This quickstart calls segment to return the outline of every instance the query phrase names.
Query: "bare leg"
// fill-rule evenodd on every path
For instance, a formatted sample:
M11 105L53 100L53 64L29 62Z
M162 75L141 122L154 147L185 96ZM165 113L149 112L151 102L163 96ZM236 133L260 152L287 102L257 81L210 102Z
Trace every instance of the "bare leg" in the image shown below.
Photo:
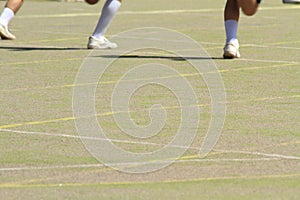
M239 6L242 10L244 14L250 16L254 15L257 11L258 9L258 5L259 5L257 1L258 0L237 0Z
M237 34L238 28L238 23L240 15L240 8L238 4L237 0L227 0L224 12L224 22L226 33L226 43L235 43L236 46L238 46Z
M23 4L23 0L9 0L6 5L6 7L10 8L15 14L16 14Z
M228 20L234 20L238 21L240 16L240 11L239 7L240 8L237 2L237 0L227 0L224 13L224 17L225 21Z

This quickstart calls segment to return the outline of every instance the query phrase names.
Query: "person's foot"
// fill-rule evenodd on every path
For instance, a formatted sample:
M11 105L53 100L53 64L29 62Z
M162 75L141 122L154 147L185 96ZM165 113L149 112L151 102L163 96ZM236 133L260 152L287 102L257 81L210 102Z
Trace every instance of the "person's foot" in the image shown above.
M8 27L1 24L0 25L0 36L2 39L13 40L17 38L12 34L9 32Z
M89 36L89 39L87 47L89 49L112 49L117 48L117 44L115 43L110 42L109 40L104 37L103 37L100 39L94 38L96 37L91 36L90 38Z
M226 43L226 44L224 48L224 52L223 57L224 59L228 59L239 58L240 56L239 50L239 46L238 42L230 42Z
M300 0L283 0L283 3L291 3L294 4L292 3L296 4L300 4Z

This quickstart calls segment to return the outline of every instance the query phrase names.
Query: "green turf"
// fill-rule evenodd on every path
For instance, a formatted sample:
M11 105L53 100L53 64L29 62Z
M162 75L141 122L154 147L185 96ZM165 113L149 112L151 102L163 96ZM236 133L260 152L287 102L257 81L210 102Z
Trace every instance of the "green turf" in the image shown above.
M222 60L222 50L224 43L223 11L224 1L219 0L199 1L192 0L182 1L177 0L151 1L132 0L126 1L108 31L108 36L136 28L147 27L162 27L178 31L196 40L209 54L214 60L223 79L227 95L227 114L222 134L212 152L204 160L198 159L198 149L194 148L189 149L178 162L168 167L152 173L138 174L126 174L101 165L85 148L79 139L72 137L77 135L72 109L72 96L76 74L84 60L91 51L86 49L87 40L97 22L103 1L94 7L83 3L63 3L52 1L25 1L24 6L12 21L10 29L18 38L14 41L0 40L0 199L255 199L299 199L300 177L300 60L299 53L300 47L299 28L300 6L282 4L280 0L263 1L260 11L253 17L241 17L239 28L241 59L233 60ZM207 131L211 114L210 97L204 81L186 61L170 59L171 54L165 51L148 49L133 53L120 59L112 65L102 78L96 92L96 108L100 124L111 139L120 140L113 142L122 148L135 153L150 152L162 148L151 144L165 144L171 141L180 123L180 106L170 91L158 86L143 87L134 94L129 105L133 120L141 126L150 123L148 108L155 103L161 103L168 110L168 118L163 129L157 136L146 139L135 139L121 132L114 121L110 106L111 94L118 79L134 66L155 62L167 65L179 71L191 84L198 97L201 119L193 147L200 147Z
M46 185L37 185L17 186L13 189L7 188L6 193L13 192L11 197L18 198L17 196L26 193L23 197L27 197L33 199L57 199L58 195L62 199L82 199L83 197L87 199L131 199L199 199L297 199L299 196L299 182L297 179L289 178L283 178L279 179L269 178L253 179L249 178L248 180L244 179L237 179L204 180L184 182L148 183L124 184L111 184L105 185L95 184L79 185L81 184L67 185L60 184L44 186Z

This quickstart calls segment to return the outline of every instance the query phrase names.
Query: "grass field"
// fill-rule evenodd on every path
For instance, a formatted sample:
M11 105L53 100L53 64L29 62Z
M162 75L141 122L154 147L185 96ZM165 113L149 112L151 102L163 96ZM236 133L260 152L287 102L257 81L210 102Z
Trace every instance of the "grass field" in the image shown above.
M0 199L178 199L300 199L300 21L300 5L283 5L280 0L263 1L260 11L253 17L242 16L239 31L242 58L234 60L222 60L222 49L224 44L223 9L225 0L214 0L202 1L190 0L182 1L176 0L152 1L130 0L125 2L108 32L108 36L132 29L146 27L163 27L185 34L197 41L208 53L222 75L227 95L227 112L222 134L213 150L207 157L200 159L198 153L210 121L210 97L204 81L186 61L173 59L169 53L156 50L141 50L130 56L119 58L103 77L96 93L96 107L99 122L110 138L115 140L115 144L126 150L138 153L157 150L172 139L180 121L180 106L170 91L156 86L141 88L130 103L133 119L140 125L148 124L150 120L146 110L154 103L160 103L166 107L169 117L161 133L155 137L144 139L136 139L122 133L115 124L109 103L114 84L126 71L137 65L156 62L171 66L187 77L197 95L201 112L201 119L197 136L189 150L172 165L152 173L134 174L120 172L105 166L94 158L86 149L77 135L72 108L72 98L75 78L80 66L91 51L86 49L87 40L97 21L103 2L95 6L90 6L83 3L63 3L51 1L26 1L23 8L13 20L10 29L18 38L14 41L0 40ZM105 55L110 55L110 51L105 51Z

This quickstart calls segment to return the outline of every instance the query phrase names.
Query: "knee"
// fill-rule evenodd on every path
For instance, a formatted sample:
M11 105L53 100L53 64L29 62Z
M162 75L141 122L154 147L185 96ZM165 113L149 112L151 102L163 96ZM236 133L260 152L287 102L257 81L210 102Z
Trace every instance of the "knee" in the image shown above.
M257 8L248 9L242 8L243 13L248 16L252 16L257 12Z

